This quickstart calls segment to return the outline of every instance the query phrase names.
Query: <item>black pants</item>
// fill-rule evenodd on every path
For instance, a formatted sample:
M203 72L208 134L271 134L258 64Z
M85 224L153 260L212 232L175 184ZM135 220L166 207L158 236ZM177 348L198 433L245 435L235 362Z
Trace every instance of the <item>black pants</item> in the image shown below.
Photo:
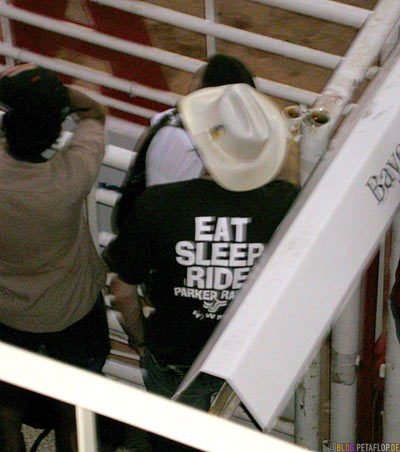
M108 328L105 307L102 295L100 294L93 308L85 317L69 327L59 332L49 333L35 333L16 330L0 323L0 341L19 347L89 370L100 373L104 364L110 349ZM0 381L0 402L10 400L22 400L25 406L29 406L26 423L35 427L48 426L52 421L51 406L54 400L32 392ZM47 408L43 409L44 404Z

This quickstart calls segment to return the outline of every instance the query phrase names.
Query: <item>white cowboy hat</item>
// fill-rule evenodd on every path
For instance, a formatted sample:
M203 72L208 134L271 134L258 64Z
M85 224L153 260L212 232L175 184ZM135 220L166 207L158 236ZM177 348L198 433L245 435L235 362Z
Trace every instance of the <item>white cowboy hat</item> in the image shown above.
M247 84L235 84L201 89L184 97L179 101L178 106L180 117L209 173L218 184L231 191L245 191L254 189L266 184L277 175L285 160L287 147L287 130L286 123L280 111L271 100Z

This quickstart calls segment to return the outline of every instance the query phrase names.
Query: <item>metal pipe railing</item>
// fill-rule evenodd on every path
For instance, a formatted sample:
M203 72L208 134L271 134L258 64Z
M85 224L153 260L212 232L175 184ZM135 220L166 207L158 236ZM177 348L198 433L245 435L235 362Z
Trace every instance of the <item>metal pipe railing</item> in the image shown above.
M7 382L57 399L137 427L172 439L202 450L213 452L240 452L247 450L264 452L270 450L276 452L297 452L301 450L294 445L187 406L107 378L0 342L0 356L7 365L0 368L0 379ZM81 433L90 428L92 420L90 416L83 415L78 418L79 451L83 451L81 443L88 445L84 452L95 452L90 442L81 438Z
M311 105L315 102L318 97L318 94L314 92L283 84L281 83L256 77L255 79L256 81L257 89L266 93L273 96L283 99L291 100L300 104Z
M147 87L134 82L110 75L104 72L73 63L68 62L60 59L47 57L27 50L5 44L0 42L0 54L12 57L19 61L30 62L60 73L106 87L115 89L123 92L163 103L171 106L175 105L180 96L174 93Z
M400 16L400 2L397 0L381 0L365 24L352 43L344 58L324 88L320 96L313 107L313 111L321 111L327 113L329 117L331 134L335 129L339 121L344 108L348 104L356 89L362 81L368 69L378 57L381 48L390 32L399 20Z
M0 4L0 15L11 19L51 31L66 36L83 40L90 43L125 53L137 57L154 61L166 65L191 72L195 72L199 66L199 62L195 59L152 47L136 43L104 34L83 26L69 22L50 18L10 5Z
M9 19L8 19L4 17L0 17L0 21L2 40L7 43L7 44L12 45L14 44L13 35L12 33ZM6 57L6 64L7 66L15 64L15 60L14 59L10 57ZM9 4L11 0L1 0L2 3Z
M215 5L214 0L204 0L204 12L205 20L211 23L216 23L216 18ZM206 35L206 44L207 58L213 55L217 52L216 44L216 40L214 36Z
M146 108L123 101L113 98L104 95L92 90L83 87L79 87L82 91L87 93L91 97L98 102L107 107L113 108L121 111L149 119L150 118L157 113L157 111Z
M174 93L147 87L131 81L119 78L97 70L56 58L51 58L23 49L5 44L0 42L0 54L14 58L18 60L30 62L60 73L106 87L115 89L122 92L152 100L174 107L181 96ZM257 84L260 90L270 95L296 102L311 105L319 94L305 90L260 78L256 78ZM148 112L139 111L137 106L134 114L146 117ZM115 102L112 103L118 108ZM199 61L200 65L204 63Z
M364 9L350 5L329 0L318 0L318 3L314 0L303 0L299 1L287 0L251 0L251 1L263 4L268 6L277 7L286 10L306 15L311 17L357 28L360 28L371 13L369 10Z
M332 69L336 67L341 60L340 56L335 55L301 46L265 36L262 36L256 33L240 30L230 26L212 23L200 18L143 2L134 0L90 0L90 1L122 10L137 15L201 33L239 44L245 45L256 49L288 57L289 58Z

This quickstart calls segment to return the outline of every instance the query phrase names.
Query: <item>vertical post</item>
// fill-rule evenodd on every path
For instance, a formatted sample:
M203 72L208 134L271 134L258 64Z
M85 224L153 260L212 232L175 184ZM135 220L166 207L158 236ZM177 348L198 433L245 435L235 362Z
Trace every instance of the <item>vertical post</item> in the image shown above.
M389 307L388 318L387 345L386 358L385 375L384 413L383 414L383 442L387 442L400 443L400 387L399 383L400 379L400 346L397 338L393 316ZM391 283L393 284L396 269L399 261L400 251L400 215L398 214L393 224L392 235L392 251L390 263L390 267Z
M4 16L0 17L0 22L1 30L3 41L4 42L9 45L12 46L14 45L14 42L12 33L10 25L10 20ZM15 62L14 58L7 56L5 58L7 66L11 66L15 64ZM0 4L1 3L9 4L11 0L0 0Z
M79 452L97 452L98 448L97 445L97 441L96 422L95 413L78 406L77 405L75 409L76 417L77 430L78 444L78 448Z
M321 371L321 354L320 351L311 364L296 390L295 397L295 444L303 446L311 450L318 451L320 448L319 419L320 421L320 393Z
M330 131L330 119L328 113L324 111L311 111L303 116L300 129L301 130L300 149L300 181L302 186L305 183L315 166L327 149L328 147Z
M357 383L356 366L359 348L360 303L361 299L361 293L360 282L358 281L346 303L346 307L333 328L331 345L332 349L331 356L331 398L330 405L331 409L330 428L330 443L356 443L356 415Z
M215 7L214 0L204 0L205 18L208 21L215 24L216 20ZM212 56L216 53L216 40L214 36L210 36L206 35L206 44L207 58L211 57Z
M288 153L287 161L277 177L278 178L287 180L296 185L300 184L300 130L301 122L306 110L305 106L299 106L294 105L283 108L283 115L286 121L290 136L287 143Z
M296 390L295 397L295 443L313 450L320 450L320 395L321 373L321 352L319 352L301 381ZM308 113L298 112L301 118L300 131L300 182L302 186L305 183L320 158L327 149L329 140L329 119L328 115L322 112L313 113L307 112ZM294 127L296 123L291 124ZM291 113L286 111L286 114Z

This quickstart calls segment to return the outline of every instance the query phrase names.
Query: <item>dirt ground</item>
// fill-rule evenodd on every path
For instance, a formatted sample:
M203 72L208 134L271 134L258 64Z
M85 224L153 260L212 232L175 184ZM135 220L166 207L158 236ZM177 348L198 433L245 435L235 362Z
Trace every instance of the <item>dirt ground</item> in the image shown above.
M227 25L304 46L338 55L344 55L356 33L356 29L331 23L246 0L215 0L218 22ZM260 77L316 92L320 92L331 75L331 70L245 47L224 41L217 40L217 51L238 57L247 65L254 75ZM160 48L195 58L206 60L206 51L205 38L200 34L150 20L145 20L154 46ZM203 1L193 0L146 0L150 3L204 18ZM185 72L164 67L165 76L171 90L185 95L192 76ZM338 3L348 4L366 9L373 9L378 0L339 0Z

